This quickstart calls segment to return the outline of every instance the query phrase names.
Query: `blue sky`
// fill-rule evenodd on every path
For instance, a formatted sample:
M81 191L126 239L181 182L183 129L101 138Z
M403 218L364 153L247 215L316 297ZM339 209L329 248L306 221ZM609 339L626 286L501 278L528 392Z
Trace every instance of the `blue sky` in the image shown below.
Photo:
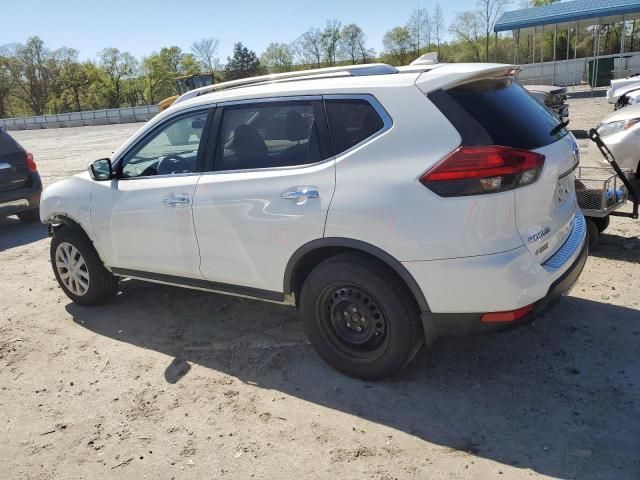
M404 24L412 9L419 4L431 11L435 5L435 0L321 0L317 2L260 0L214 2L203 0L96 0L0 0L0 45L24 42L29 36L39 35L51 49L65 46L77 49L82 59L94 59L99 50L106 47L116 47L141 57L164 46L176 45L187 51L192 41L212 36L220 39L219 57L223 63L231 52L234 41L240 41L260 54L271 41L289 42L311 27L322 27L327 19L335 17L343 23L355 22L363 28L369 39L369 45L378 51L382 50L382 37L385 32L395 26ZM447 27L456 12L475 8L475 0L440 0Z

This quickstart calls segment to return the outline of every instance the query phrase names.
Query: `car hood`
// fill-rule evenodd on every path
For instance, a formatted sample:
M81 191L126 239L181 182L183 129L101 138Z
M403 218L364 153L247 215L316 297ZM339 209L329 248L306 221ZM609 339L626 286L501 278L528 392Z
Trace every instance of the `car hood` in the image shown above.
M640 89L640 81L616 89L616 94L620 96L622 96L632 91Z
M613 122L615 121L626 120L634 118L640 118L640 104L637 104L620 109L607 116L602 119L601 124Z

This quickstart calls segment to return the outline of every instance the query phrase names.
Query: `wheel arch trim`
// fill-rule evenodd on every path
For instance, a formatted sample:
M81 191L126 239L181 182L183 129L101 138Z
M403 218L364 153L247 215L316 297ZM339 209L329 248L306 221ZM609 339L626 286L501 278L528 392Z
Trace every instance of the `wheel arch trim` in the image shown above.
M285 294L292 294L295 290L294 282L296 277L296 272L302 261L307 255L315 251L326 248L343 248L366 253L378 259L394 271L406 284L416 301L421 312L430 312L426 298L415 279L402 263L383 250L373 245L366 242L349 238L337 237L326 237L311 241L303 245L296 250L288 261L285 271L283 286Z
M43 223L47 225L50 237L61 224L72 227L76 227L80 229L93 245L93 246L106 269L111 270L105 263L103 259L103 254L98 244L95 240L91 230L78 218L66 212L53 212L43 219Z

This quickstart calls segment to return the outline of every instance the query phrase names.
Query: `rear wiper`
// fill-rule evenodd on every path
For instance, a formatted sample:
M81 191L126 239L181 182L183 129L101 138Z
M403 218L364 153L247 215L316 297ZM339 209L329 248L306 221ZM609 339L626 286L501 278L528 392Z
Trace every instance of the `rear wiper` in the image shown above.
M560 132L563 128L567 127L570 122L570 120L568 119L564 121L562 121L557 125L550 131L550 135L555 135Z

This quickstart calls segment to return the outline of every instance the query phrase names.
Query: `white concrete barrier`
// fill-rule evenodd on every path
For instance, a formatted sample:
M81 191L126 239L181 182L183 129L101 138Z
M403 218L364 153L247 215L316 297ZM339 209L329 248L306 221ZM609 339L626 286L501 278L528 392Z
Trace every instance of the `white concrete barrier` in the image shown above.
M147 121L157 114L159 110L158 104L149 106L129 107L114 109L107 109L57 114L51 114L39 116L8 118L0 118L0 126L6 130L17 130L51 128L57 128L126 123L142 122Z
M587 82L588 67L588 63L593 57L559 60L555 62L549 61L543 63L527 64L520 65L521 69L517 76L519 82L526 84L548 84L568 86L569 85L580 85L583 81ZM623 53L622 59L619 54L601 56L598 58L614 58L614 65L613 74L614 78L623 78L633 73L640 73L640 52Z

